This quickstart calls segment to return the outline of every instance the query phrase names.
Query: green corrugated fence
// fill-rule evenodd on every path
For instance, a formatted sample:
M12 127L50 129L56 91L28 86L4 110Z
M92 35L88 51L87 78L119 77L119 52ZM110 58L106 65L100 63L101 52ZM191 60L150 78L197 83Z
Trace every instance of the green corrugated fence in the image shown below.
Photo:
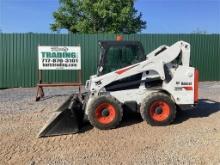
M96 73L96 70L99 53L98 40L114 40L116 36L115 34L37 34L33 33L17 34L12 34L0 34L0 88L23 87L31 87L36 86L38 73L37 72L37 49L38 45L61 46L72 46L81 45L83 82L92 74ZM146 53L148 53L163 44L170 45L179 40L183 40L191 44L191 64L199 69L200 73L200 81L207 81L220 80L220 34L133 34L131 35L124 35L124 40L137 40L142 42ZM45 82L68 82L75 81L77 76L75 71L43 71L43 78Z

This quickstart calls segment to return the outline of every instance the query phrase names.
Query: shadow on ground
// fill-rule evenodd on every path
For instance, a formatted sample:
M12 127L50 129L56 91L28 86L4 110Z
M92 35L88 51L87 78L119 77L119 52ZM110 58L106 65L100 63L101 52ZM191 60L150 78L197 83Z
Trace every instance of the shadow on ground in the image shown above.
M195 109L191 109L183 111L178 111L176 120L175 120L174 124L178 124L183 122L191 118L199 118L208 117L213 114L219 111L220 111L220 102L212 101L214 100L204 99L200 99L198 104Z
M177 116L173 124L179 124L191 118L199 118L208 117L213 114L219 111L220 111L220 102L212 101L214 100L204 99L200 99L198 104L194 109L190 109L182 111L178 111L177 114ZM143 121L140 114L138 113L134 113L130 112L128 113L124 113L123 121L122 122L119 127L123 127L135 124L137 124Z
M195 109L191 109L183 111L178 111L176 120L175 121L173 124L179 124L191 118L198 118L207 117L219 111L220 111L220 103L211 100L205 99L201 99ZM125 111L121 124L120 123L119 127L126 127L132 125L137 124L143 121L140 114L138 113L133 112ZM93 126L90 125L88 121L86 122L84 122L80 127L80 132L78 133L83 133L92 129L93 129Z
M220 111L220 103L212 100L204 99L200 99L198 104L196 108L182 111L178 111L176 119L174 123L172 124L179 124L191 118L199 118L208 117L213 114L219 111ZM119 126L120 127L126 127L132 125L137 124L143 121L140 114L139 113L131 112L125 112L121 123ZM87 122L84 126L80 132L82 132L82 133L92 129L94 128Z
M143 119L141 117L140 113L131 112L127 112L122 115L124 115L122 121L119 126L120 127L124 127L132 125L137 124L143 121Z
M123 118L121 122L118 127L120 128L121 127L126 127L132 125L137 124L143 121L140 114L139 113L131 112L127 112L129 113L125 113L123 114ZM83 127L82 125L79 133L85 133L85 132L90 130L94 128L93 127L88 121L86 122L84 122Z

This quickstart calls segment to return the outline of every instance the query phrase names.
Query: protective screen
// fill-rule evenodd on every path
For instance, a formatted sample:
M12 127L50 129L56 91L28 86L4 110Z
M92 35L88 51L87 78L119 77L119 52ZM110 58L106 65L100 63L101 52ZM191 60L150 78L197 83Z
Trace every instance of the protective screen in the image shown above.
M105 58L105 64L103 68L103 74L105 74L116 70L142 61L145 60L145 57L139 47L135 45L131 45L129 46L120 46L122 47L117 46L113 46L108 49Z

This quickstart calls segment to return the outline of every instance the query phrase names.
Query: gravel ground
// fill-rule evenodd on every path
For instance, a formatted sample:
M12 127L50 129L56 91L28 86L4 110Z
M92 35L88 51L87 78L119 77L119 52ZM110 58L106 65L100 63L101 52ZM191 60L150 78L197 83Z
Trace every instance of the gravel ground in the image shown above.
M124 164L203 164L220 164L220 82L204 82L200 84L200 101L197 109L184 111L179 114L174 124L164 127L151 127L141 120L140 115L136 115L124 118L123 122L119 128L106 131L101 131L88 126L81 134L66 135L47 138L36 138L37 133L47 120L51 114L68 96L72 92L70 88L54 89L46 89L46 95L51 96L39 102L35 102L36 88L23 88L0 90L0 164L27 164L31 165L38 164Z

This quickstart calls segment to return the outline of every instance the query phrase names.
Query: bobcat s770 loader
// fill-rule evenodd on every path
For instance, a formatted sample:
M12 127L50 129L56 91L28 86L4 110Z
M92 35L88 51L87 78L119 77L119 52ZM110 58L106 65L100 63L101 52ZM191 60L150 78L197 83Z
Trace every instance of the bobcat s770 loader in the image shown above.
M85 93L79 94L73 94L53 115L46 125L45 125L37 136L41 137L79 132L85 121L89 121L92 126L102 130L116 128L122 120L124 109L139 112L142 118L151 125L167 125L173 122L176 116L177 109L184 109L197 103L198 99L198 70L190 66L190 44L183 41L179 41L170 46L163 45L146 55L144 54L144 50L140 42L136 41L100 41L100 57L96 75L92 75L85 85Z

